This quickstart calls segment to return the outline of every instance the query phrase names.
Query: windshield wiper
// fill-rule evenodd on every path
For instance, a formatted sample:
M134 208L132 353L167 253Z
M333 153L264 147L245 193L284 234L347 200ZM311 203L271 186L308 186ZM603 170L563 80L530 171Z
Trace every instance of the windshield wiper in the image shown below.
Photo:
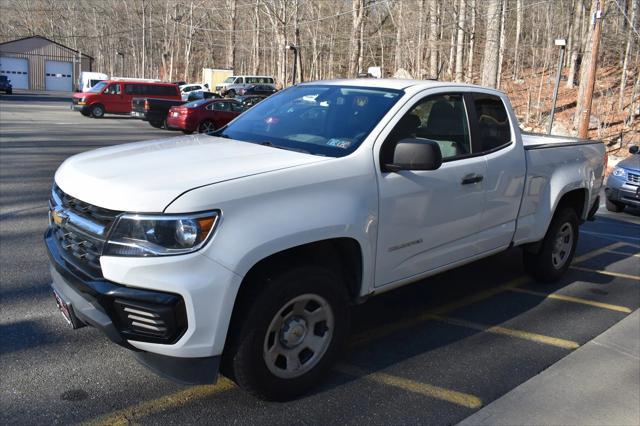
M303 153L310 154L310 152L302 149L287 147L282 146L273 144L271 141L263 141L259 142L255 142L263 146L273 147L274 148L286 150Z

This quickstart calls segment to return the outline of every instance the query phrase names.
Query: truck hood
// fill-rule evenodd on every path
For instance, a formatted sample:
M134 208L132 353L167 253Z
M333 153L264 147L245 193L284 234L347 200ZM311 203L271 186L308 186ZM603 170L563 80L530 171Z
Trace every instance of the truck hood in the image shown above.
M108 209L133 212L161 212L178 196L191 189L216 183L322 161L329 161L328 157L322 157L239 141L204 135L197 135L127 144L93 150L69 158L58 169L55 176L56 183L67 194L94 205Z

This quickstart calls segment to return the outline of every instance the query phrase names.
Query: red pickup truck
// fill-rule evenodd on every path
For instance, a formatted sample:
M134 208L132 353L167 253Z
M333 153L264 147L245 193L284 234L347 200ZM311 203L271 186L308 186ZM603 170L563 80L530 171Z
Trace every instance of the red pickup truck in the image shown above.
M97 84L88 92L73 94L71 109L80 111L82 115L100 118L106 113L115 114L130 114L132 105L132 98L149 97L164 99L182 100L178 86L174 84L148 81L124 80L109 80Z

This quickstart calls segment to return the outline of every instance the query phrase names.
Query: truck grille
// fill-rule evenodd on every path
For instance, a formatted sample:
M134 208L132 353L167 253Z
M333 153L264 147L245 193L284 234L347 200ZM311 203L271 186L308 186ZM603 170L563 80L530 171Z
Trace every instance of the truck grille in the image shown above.
M640 185L640 174L630 173L632 172L627 172L627 181L633 184Z
M93 278L102 278L102 274L99 259L102 253L109 229L121 212L101 208L79 200L65 193L59 187L54 186L50 203L50 225L61 253L66 261L87 275Z

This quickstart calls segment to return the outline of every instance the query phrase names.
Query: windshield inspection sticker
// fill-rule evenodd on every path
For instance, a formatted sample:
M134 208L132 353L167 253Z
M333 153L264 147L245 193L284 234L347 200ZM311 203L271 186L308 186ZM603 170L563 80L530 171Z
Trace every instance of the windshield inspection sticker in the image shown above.
M328 140L326 144L326 145L343 149L348 149L352 143L352 141L341 139L335 138L331 138L333 139Z

